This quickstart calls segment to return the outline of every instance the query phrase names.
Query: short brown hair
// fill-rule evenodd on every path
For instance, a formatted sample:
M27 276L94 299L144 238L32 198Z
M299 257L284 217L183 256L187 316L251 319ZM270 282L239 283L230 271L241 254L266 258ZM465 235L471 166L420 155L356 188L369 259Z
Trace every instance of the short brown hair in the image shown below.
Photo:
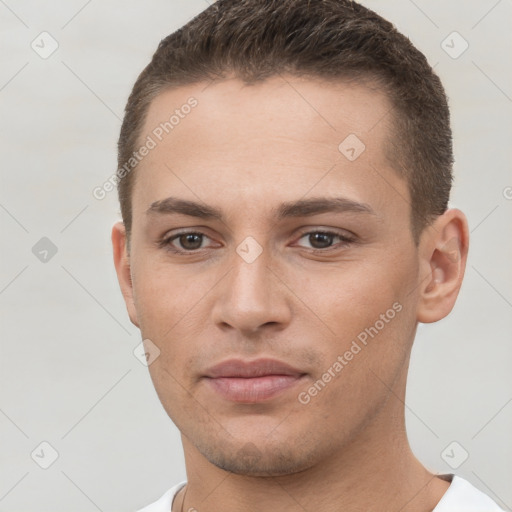
M150 103L163 90L178 86L234 76L248 84L284 73L297 76L316 77L332 80L351 80L376 83L388 96L393 106L393 133L386 152L396 171L408 181L411 201L411 223L415 242L425 226L447 209L452 181L453 156L449 109L442 84L422 53L389 22L367 8L348 0L219 0L182 27L161 41L151 61L138 77L127 103L118 145L118 191L122 216L129 240L132 220L131 199L135 172L119 172L135 151Z

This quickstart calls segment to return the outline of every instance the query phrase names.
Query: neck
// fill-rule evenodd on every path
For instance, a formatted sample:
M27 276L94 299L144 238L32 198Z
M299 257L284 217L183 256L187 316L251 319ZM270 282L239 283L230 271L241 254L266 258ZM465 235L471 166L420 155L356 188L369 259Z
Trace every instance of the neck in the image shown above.
M256 512L275 510L286 512L303 512L307 510L339 511L342 504L344 512L395 510L403 512L432 512L450 484L428 472L412 453L406 436L403 399L405 392L406 375L402 375L395 384L386 403L372 421L351 440L319 464L298 473L273 477L256 477L234 474L218 468L205 459L186 437L182 435L187 473L186 499L183 504L183 492L174 502L173 511L196 509L202 512L250 510Z

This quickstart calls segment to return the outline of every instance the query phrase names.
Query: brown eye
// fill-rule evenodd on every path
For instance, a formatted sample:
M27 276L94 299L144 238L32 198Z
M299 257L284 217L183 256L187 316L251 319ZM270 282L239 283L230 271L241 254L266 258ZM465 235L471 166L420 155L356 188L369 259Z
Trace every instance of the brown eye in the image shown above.
M339 248L348 246L354 242L354 239L339 233L327 231L310 231L305 233L301 236L300 240L305 240L299 246L313 250L313 251L335 249L338 245Z
M158 245L160 248L175 254L186 255L196 255L204 252L208 249L222 247L222 244L218 244L207 235L199 231L183 231L174 234L165 236L158 241Z
M201 248L203 240L203 235L196 233L187 233L178 236L177 238L182 249L187 250L195 250Z
M331 246L333 242L334 235L320 232L309 234L309 242L313 248L318 249L323 249Z

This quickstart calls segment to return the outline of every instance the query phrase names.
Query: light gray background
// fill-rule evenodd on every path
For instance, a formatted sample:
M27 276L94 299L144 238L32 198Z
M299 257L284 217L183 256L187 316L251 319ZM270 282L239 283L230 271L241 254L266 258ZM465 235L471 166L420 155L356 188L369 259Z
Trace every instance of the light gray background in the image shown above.
M110 227L120 217L115 191L99 202L92 195L92 190L110 177L116 168L116 144L125 102L136 77L149 60L159 41L208 6L206 0L155 0L135 2L0 0L0 130L2 182L0 192L0 218L2 237L0 304L2 310L0 386L0 511L131 511L153 500L185 476L180 437L158 401L146 368L132 354L141 337L129 322L115 276L111 254ZM456 156L456 181L452 204L466 211L473 235L465 283L452 315L437 324L420 327L413 355L406 404L408 430L414 452L431 470L461 474L512 511L512 379L510 371L512 350L512 240L510 226L512 211L511 139L512 77L509 61L512 40L510 0L449 1L437 0L368 0L364 3L390 19L426 54L445 84L451 102ZM30 46L42 31L48 31L60 46L49 58L43 60ZM469 48L455 60L440 45L455 30L469 43ZM36 258L31 249L44 236L54 243L59 251L45 263ZM41 469L30 456L35 449L40 461L51 455L41 442L48 442L60 455L48 469ZM465 449L470 457L454 471L442 457L443 450L454 441L447 453L460 462ZM451 38L446 43L458 50L462 41Z

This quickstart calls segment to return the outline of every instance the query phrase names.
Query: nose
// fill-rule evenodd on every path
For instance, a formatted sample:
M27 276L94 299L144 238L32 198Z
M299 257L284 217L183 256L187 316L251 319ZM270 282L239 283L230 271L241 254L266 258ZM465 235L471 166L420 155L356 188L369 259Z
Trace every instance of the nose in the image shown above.
M230 270L216 288L215 304L212 310L214 324L224 329L233 329L246 336L254 335L261 331L270 329L274 331L282 330L289 324L291 317L291 304L289 295L276 268L272 268L271 256L267 249L255 260L249 263L235 253L230 261Z

